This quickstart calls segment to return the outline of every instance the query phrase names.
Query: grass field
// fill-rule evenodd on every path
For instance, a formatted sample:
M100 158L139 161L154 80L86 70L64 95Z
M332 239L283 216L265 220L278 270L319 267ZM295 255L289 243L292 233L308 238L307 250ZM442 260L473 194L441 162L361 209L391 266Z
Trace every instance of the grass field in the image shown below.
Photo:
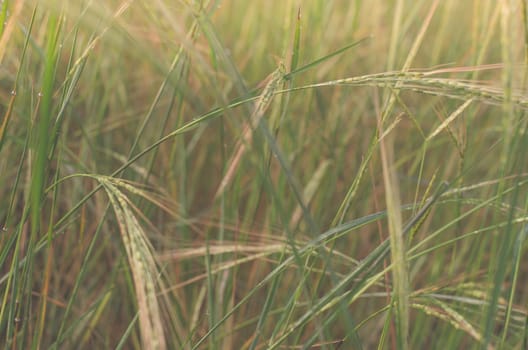
M0 231L0 345L7 349L528 349L528 245L528 143L527 122L528 2L520 0L251 0L110 0L106 1L2 0L0 7Z

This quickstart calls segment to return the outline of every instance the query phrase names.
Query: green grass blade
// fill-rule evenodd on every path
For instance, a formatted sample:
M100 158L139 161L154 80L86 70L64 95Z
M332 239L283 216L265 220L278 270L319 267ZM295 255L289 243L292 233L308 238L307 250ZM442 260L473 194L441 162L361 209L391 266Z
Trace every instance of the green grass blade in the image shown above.
M356 41L337 50L331 53L313 61L284 75L284 79L290 79L294 76L301 73L313 68L329 59L341 54L346 51L361 44L370 39L367 37Z

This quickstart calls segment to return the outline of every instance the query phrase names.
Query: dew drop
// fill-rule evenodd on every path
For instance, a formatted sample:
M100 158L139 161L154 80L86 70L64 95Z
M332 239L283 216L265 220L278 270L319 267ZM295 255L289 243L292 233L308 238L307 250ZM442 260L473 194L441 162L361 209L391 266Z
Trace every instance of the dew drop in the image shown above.
M38 95L39 98L43 96L42 92L39 92Z
M16 96L16 91L14 90L12 90L11 93L12 96Z

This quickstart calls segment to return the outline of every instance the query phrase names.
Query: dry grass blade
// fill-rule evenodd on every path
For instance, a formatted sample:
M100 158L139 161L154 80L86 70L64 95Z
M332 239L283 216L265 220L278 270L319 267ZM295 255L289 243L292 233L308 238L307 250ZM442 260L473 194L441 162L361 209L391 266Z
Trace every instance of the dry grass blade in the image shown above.
M229 184L233 180L237 168L240 162L242 157L251 143L254 131L258 126L264 114L270 105L272 100L284 77L283 69L280 67L272 73L266 86L256 102L255 108L249 120L245 125L241 140L237 144L236 149L228 164L227 170L216 192L215 197L216 198L220 197L224 192Z
M183 249L162 254L159 258L162 260L180 260L206 256L226 254L237 254L260 253L278 253L288 248L288 244L261 244L257 245L253 244L234 244L212 245L208 247L200 247Z
M440 302L440 305L435 307L428 305L413 303L412 306L413 308L421 310L427 314L435 317L449 323L456 329L458 329L464 332L476 340L482 342L483 338L481 333L476 330L464 317L464 316L459 313L445 304ZM486 350L493 350L494 346L488 345Z
M165 337L163 329L162 317L159 304L157 298L158 271L152 248L141 226L135 216L131 204L126 196L121 192L112 178L97 176L96 179L103 185L110 200L116 216L124 245L126 250L129 263L132 272L136 293L137 302L139 310L139 322L141 331L142 345L144 349L162 350L166 349Z
M501 88L490 85L477 81L469 81L464 79L450 78L434 78L430 75L439 73L441 71L433 70L429 72L423 71L414 71L406 72L402 71L377 73L335 80L298 87L291 90L301 90L341 85L354 86L371 86L385 88L395 88L399 90L404 90L413 91L418 93L464 100L472 98L476 101L498 106L503 104L504 100L504 94ZM513 91L510 98L512 105L526 109L528 106L528 100L522 91Z
M0 41L0 63L2 62L6 52L7 43L16 27L17 22L18 18L23 8L24 0L18 0L16 2L11 16L5 27L4 31L1 36Z
M464 103L447 118L443 121L441 125L434 130L427 138L426 141L429 141L443 130L465 110L473 101L473 99L469 99Z

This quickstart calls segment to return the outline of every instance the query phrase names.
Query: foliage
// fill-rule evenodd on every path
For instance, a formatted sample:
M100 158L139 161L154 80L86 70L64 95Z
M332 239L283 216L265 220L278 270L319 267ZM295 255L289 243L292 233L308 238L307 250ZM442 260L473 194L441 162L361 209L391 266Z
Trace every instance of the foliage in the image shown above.
M289 348L358 349L455 349L459 348L520 349L527 348L526 227L528 203L527 111L528 12L525 1L439 1L253 0L108 1L4 0L0 9L0 221L0 339L5 349L268 349Z

